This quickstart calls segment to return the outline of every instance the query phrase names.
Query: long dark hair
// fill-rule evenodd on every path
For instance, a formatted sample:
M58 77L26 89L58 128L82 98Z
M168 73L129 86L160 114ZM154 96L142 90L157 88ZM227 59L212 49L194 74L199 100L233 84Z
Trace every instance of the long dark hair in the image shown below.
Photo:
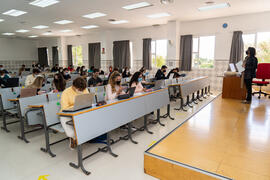
M250 57L255 57L256 53L256 49L253 47L249 47L248 50Z
M135 72L130 81L129 85L131 88L131 85L135 82L137 84L138 84L138 80L141 74L141 72Z
M60 73L58 73L54 75L54 77L53 83L56 89L60 92L64 91L66 87L66 83L65 79L64 79L62 74ZM56 79L55 77L56 75L57 77Z

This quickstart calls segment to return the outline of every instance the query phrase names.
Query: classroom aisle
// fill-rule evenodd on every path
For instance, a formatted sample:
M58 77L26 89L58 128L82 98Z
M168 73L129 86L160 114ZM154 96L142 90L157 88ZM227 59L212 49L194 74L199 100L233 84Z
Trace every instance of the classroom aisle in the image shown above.
M84 162L84 167L92 173L88 176L84 175L81 171L70 167L68 162L77 162L77 155L76 151L71 151L68 147L68 142L66 141L52 147L52 151L57 155L54 159L47 154L40 151L40 147L44 145L44 136L42 132L37 132L26 136L31 143L26 144L17 138L19 131L19 125L15 124L10 126L11 133L5 133L4 131L0 131L0 167L1 179L18 180L37 180L40 175L50 175L46 178L49 180L72 180L85 179L102 180L106 179L115 180L153 180L156 179L144 173L143 162L144 161L143 154L150 144L160 139L171 131L186 119L196 112L201 108L213 100L217 96L213 95L186 112L172 110L176 107L179 107L179 101L172 103L172 109L171 113L175 120L173 121L169 119L160 119L167 126L163 127L157 124L153 125L149 125L149 129L155 133L152 135L145 132L138 132L133 135L134 139L140 143L136 145L128 141L122 141L112 146L114 153L119 154L117 159L106 153L100 153L92 157ZM96 150L95 148L103 146L99 144L87 144L83 146L83 153L88 154ZM126 131L117 129L112 133L112 137L116 137L121 134L121 135L126 134ZM52 140L56 140L64 137L61 134L51 135ZM138 126L143 123L143 119L138 119L133 125ZM166 111L166 107L161 110L161 116Z
M194 179L212 179L209 177L201 176L197 173L199 169L230 178L238 180L270 180L270 102L268 98L264 98L260 100L255 97L251 105L247 105L241 104L238 100L222 99L220 96L198 113L150 150L148 152L156 156L150 158L146 153L146 159L145 168L148 173L156 175L156 177L165 177L168 172L163 173L169 165L164 165L165 160L158 157L166 158L169 164L175 164L171 161L182 163L182 165L178 164L179 168L184 164L198 169L187 172L186 168L182 169L172 177L164 179L177 178L184 179L183 174L193 174ZM152 167L153 162L161 162L161 166Z

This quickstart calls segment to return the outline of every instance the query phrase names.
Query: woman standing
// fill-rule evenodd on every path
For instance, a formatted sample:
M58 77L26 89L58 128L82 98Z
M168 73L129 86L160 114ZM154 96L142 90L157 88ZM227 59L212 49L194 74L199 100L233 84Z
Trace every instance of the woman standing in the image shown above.
M256 57L255 58L256 53L256 49L252 47L249 47L247 51L247 55L248 57L246 58L245 67L244 76L244 80L246 87L247 91L247 95L246 100L242 103L249 104L250 104L252 99L252 79L256 77L256 72L258 61Z

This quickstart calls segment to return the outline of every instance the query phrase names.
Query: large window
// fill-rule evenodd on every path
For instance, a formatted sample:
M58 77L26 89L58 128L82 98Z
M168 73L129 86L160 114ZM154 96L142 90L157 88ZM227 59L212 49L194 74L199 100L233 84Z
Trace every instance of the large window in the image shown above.
M192 63L192 67L195 68L213 68L214 66L214 61L215 43L215 36L203 36L199 37L194 37L193 40L193 46Z
M82 46L73 46L72 48L73 64L75 66L82 66L83 64L82 48Z
M152 55L152 67L156 68L160 68L161 66L166 64L167 54L167 40L152 40L151 45L152 51L151 49Z
M245 34L243 35L244 47L246 51L248 48L249 47L255 47L257 51L257 56L259 63L270 63L270 32L260 32L256 33L250 34Z

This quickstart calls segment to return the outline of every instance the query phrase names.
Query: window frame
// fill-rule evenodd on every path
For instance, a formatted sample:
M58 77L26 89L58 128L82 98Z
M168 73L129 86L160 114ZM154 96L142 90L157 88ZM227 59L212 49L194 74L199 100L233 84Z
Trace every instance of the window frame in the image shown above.
M168 40L169 39L163 38L159 39L152 39L151 42L151 58L152 68L154 69L158 69L161 67L157 67L157 41L158 41L162 40L167 41L167 43L166 47L168 48ZM152 52L152 45L153 41L155 44L155 53ZM167 49L167 53L165 59L165 64L167 63L168 51ZM155 59L154 63L152 62L153 58L154 55Z
M192 48L192 69L199 70L213 70L215 67L215 62L216 46L216 35L214 34L207 34L203 35L194 35L192 38L192 45L193 43L193 39L198 38L198 51L196 52L193 51L193 45ZM213 64L213 68L205 68L195 67L194 64L193 58L193 54L197 54L200 59L200 38L203 37L211 37L211 36L215 37L214 45Z

